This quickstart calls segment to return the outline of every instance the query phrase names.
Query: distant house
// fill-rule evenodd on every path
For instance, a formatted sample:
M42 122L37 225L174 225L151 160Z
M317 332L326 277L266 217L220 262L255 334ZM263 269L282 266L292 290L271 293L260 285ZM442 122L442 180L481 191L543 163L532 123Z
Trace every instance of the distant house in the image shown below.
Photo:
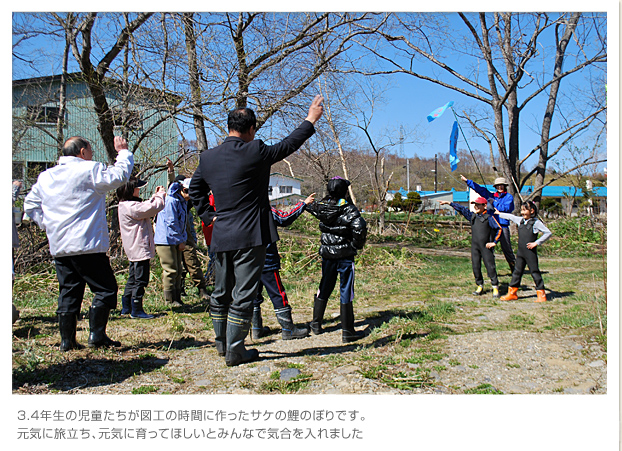
M57 132L57 119L60 112L59 99L61 76L54 76L14 80L12 84L13 139L12 174L13 180L23 180L27 186L32 185L41 171L53 166L58 159ZM167 103L161 101L165 97L160 91L134 86L124 86L119 82L107 79L106 95L115 123L115 134L121 134L121 130L126 131L131 150L140 136L144 136L134 154L136 170L144 169L154 164L164 165L167 157L175 156L178 148L178 133L174 118L167 118L169 111L180 100L167 95ZM67 75L65 124L63 130L64 139L74 136L82 136L90 142L94 151L94 160L108 163L107 156L97 128L98 123L91 94L80 73ZM148 192L152 192L156 185L166 185L166 171L162 171L149 178Z
M270 174L269 189L269 198L271 205L275 206L278 205L286 206L295 204L302 200L306 199L306 196L302 196L301 191L301 184L303 180L301 179L277 173Z

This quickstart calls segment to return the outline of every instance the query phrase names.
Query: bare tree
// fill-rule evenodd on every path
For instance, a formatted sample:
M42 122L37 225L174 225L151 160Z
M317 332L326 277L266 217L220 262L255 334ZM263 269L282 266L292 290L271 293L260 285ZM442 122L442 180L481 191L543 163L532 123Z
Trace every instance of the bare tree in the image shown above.
M388 69L363 72L369 74L407 74L445 87L485 104L492 114L493 133L488 136L496 141L503 173L516 182L510 186L510 192L516 194L527 178L521 178L522 161L519 151L519 137L520 113L537 98L548 92L548 102L543 114L543 123L541 129L540 159L537 170L538 192L543 184L547 164L552 157L548 153L553 114L559 108L557 100L561 83L566 78L587 68L598 67L607 62L605 28L606 19L597 15L583 15L579 13L564 13L553 17L545 13L480 13L473 16L458 12L458 16L466 29L465 33L458 33L450 15L427 14L423 15L394 14L393 27L377 31L389 48L363 46L385 64ZM556 136L572 133L577 123L588 117L602 115L603 107L597 107L585 112ZM549 57L544 36L550 29L554 32L553 57ZM469 63L458 68L454 55L469 59ZM568 51L572 36L576 39L576 52L571 56ZM424 69L430 67L440 72L431 74ZM525 100L519 100L519 94L525 96ZM553 69L547 69L552 62Z

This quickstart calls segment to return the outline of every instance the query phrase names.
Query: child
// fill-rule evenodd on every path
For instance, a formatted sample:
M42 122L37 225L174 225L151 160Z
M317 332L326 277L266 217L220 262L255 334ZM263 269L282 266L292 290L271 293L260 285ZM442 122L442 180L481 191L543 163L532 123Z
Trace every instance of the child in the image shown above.
M487 211L487 201L484 197L479 197L470 203L474 205L475 214L467 208L453 202L443 201L438 202L442 205L448 204L471 222L472 243L471 250L472 268L477 288L473 294L477 296L482 295L484 291L483 287L484 281L481 269L482 258L493 289L493 298L499 297L499 286L493 249L501 236L501 227L497 219L493 216L492 211ZM492 235L494 237L492 242L489 242Z
M294 325L291 313L292 309L288 301L287 296L280 277L280 259L276 241L267 246L265 262L257 295L255 300L251 325L251 335L253 339L257 339L266 334L267 330L263 326L261 311L262 293L264 286L272 302L277 319L282 329L282 339L287 340L307 337L309 333L307 327L299 328ZM302 201L298 202L291 211L283 211L271 208L272 216L277 226L286 227L292 224L304 211L307 205L313 202L315 192Z
M186 224L187 216L186 202L189 198L188 189L190 178L186 178L182 183L175 181L169 187L164 209L158 213L155 230L155 237L156 251L160 259L162 270L163 293L165 301L172 307L180 307L184 305L181 299L181 278L183 270L183 259L182 255L187 238Z
M546 298L545 289L538 263L537 247L549 239L552 234L550 230L537 218L538 210L536 205L531 201L527 201L521 204L521 216L517 216L507 213L499 213L499 217L513 221L518 225L518 248L515 269L513 273L508 292L501 300L506 301L519 299L517 294L526 265L528 266L536 286L537 294L537 298L535 302L545 302ZM539 239L536 239L539 232L543 234Z
M358 250L363 248L366 240L367 232L366 222L361 216L357 207L346 198L350 181L335 176L327 185L328 195L320 201L309 204L307 210L320 220L321 242L319 253L322 258L322 276L317 294L314 298L313 319L310 325L313 333L317 335L323 333L322 322L328 300L335 286L337 275L340 274L340 305L342 336L342 343L349 343L363 338L364 333L355 331L354 326L353 306L354 290L354 258Z
M143 297L149 281L150 269L150 261L155 255L154 233L151 219L164 208L166 192L163 186L158 186L154 194L149 200L143 201L139 196L139 190L148 183L131 176L129 181L117 189L117 196L119 200L118 213L120 232L124 249L130 263L128 279L122 297L122 306L121 315L130 314L131 318L151 319L155 316L143 312Z

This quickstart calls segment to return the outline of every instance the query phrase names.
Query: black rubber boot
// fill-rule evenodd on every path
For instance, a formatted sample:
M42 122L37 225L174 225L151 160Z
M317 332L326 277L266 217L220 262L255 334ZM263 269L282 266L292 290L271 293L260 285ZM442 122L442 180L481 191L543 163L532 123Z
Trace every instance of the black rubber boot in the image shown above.
M122 309L120 313L122 315L127 315L131 313L131 297L130 295L126 296L124 294L121 298L122 304Z
M143 298L133 299L131 306L131 318L138 319L153 319L155 315L148 314L144 312L143 305Z
M244 318L234 315L230 312L227 319L226 340L227 343L225 361L227 366L236 366L240 364L250 362L256 360L259 356L258 350L254 349L246 349L244 343L245 338L248 334L251 324L251 318Z
M227 313L219 313L215 312L211 308L210 313L215 334L215 346L217 351L219 355L224 357L226 354L226 340L227 318Z
M270 332L270 328L266 326L264 328L263 323L261 311L261 307L254 307L253 312L251 323L251 336L252 340L256 340L269 334Z
M310 327L313 334L316 335L323 333L322 324L323 318L326 308L328 301L321 299L314 295L313 317Z
M77 321L77 314L73 313L63 313L58 315L59 328L61 339L60 350L66 352L73 349L80 349L84 347L80 345L76 341Z
M111 339L106 335L106 327L108 322L110 309L102 307L95 308L91 307L89 311L89 317L90 333L88 341L88 347L120 347L122 343Z
M366 335L362 332L355 331L354 326L353 304L350 302L344 305L342 302L340 311L341 315L342 341L344 343L348 343L356 341L364 337Z
M293 322L291 312L291 306L286 308L275 311L277 319L282 329L282 340L288 340L302 338L309 336L309 331L307 327L301 328L296 327Z

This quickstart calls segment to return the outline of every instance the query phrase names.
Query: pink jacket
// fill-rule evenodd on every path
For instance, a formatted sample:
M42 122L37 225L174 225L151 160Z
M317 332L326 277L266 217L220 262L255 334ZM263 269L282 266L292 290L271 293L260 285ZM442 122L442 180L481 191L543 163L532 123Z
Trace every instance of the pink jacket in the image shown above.
M132 200L120 202L118 206L118 213L121 236L124 250L127 256L130 261L140 261L150 259L155 256L154 232L151 219L160 211L165 207L165 193L156 193L150 199L142 202Z

